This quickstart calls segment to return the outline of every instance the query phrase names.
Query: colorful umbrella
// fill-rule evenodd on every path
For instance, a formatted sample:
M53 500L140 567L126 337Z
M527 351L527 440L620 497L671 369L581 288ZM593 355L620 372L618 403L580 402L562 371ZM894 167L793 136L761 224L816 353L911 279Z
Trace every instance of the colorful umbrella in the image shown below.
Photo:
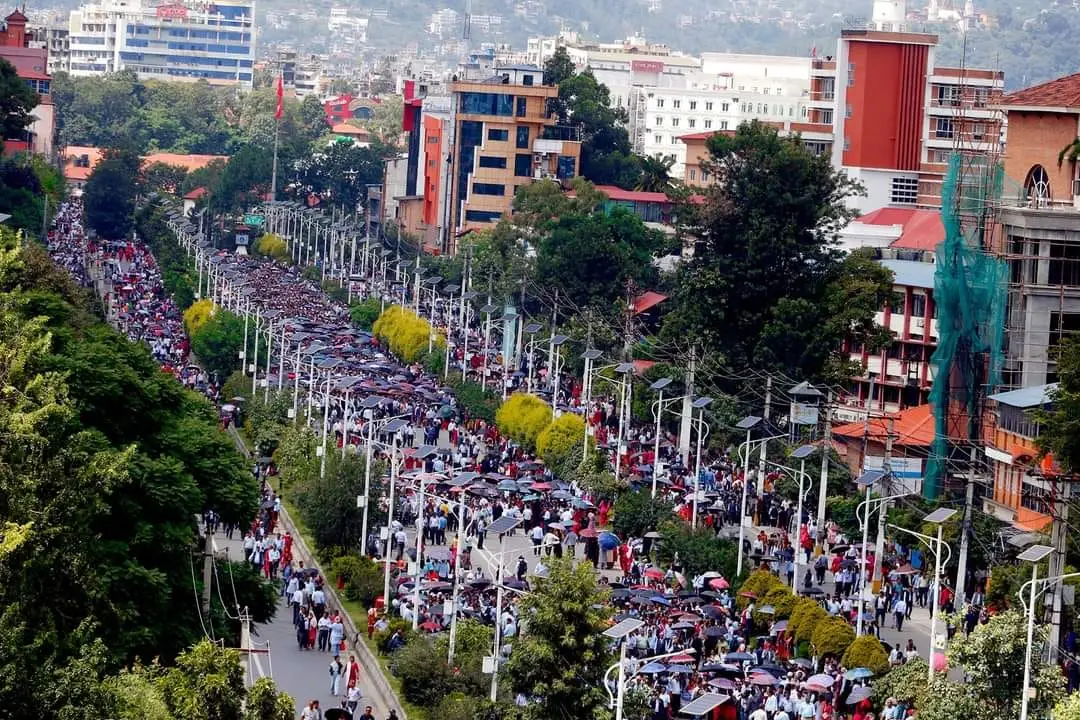
M874 673L869 669L864 667L860 667L847 671L844 676L846 680L858 680L873 677Z
M716 577L708 580L708 585L715 590L721 590L728 589L730 586L727 580L722 577Z

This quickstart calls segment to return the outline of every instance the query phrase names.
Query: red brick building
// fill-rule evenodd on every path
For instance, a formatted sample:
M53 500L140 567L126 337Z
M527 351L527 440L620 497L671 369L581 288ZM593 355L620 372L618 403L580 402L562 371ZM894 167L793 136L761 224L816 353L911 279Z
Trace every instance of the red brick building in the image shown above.
M4 154L9 155L21 152L32 152L51 157L54 149L55 124L54 109L51 97L51 79L47 72L47 50L43 48L28 48L27 17L17 9L5 18L3 30L0 34L0 56L12 65L20 78L24 79L39 96L39 104L32 112L34 120L20 137L4 139Z

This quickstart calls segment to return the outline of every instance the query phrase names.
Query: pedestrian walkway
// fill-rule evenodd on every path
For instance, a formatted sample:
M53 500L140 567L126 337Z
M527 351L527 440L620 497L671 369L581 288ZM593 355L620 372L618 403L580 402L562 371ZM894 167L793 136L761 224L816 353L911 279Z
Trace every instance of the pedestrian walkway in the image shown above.
M279 596L278 610L272 622L253 628L252 644L257 651L244 660L249 684L262 677L272 677L279 689L291 695L295 700L298 714L312 700L318 700L323 710L339 707L345 696L333 697L330 693L330 676L329 667L334 653L298 649L291 608L284 598ZM231 541L219 532L214 537L215 557L237 561L244 559L242 534L238 532ZM376 718L386 718L390 709L373 693L370 680L362 675L359 684L364 696L360 704L361 712L366 705L372 705ZM218 569L218 576L223 584L230 582ZM340 658L347 667L349 658L347 653ZM344 695L346 682L342 681L340 690ZM228 590L223 600L228 604Z

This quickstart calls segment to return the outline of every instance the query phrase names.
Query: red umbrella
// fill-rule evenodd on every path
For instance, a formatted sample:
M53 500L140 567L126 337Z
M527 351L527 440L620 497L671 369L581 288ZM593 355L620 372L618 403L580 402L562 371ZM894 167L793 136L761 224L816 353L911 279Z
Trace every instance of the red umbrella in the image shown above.
M742 597L744 597L752 599L757 599L757 595L751 592L741 592L738 594Z
M552 487L549 483L541 482L540 483L536 483L531 486L531 490L538 491L547 491L552 489Z
M664 578L665 574L662 570L654 567L650 567L644 572L644 576L651 579L660 580Z
M420 625L421 628L428 632L435 632L440 629L439 623L430 620L425 622Z
M596 528L591 526L583 529L579 532L579 537L584 538L594 538L598 537L598 532Z
M708 581L708 586L716 590L728 589L730 586L727 580L722 577L717 577L719 578L714 578Z

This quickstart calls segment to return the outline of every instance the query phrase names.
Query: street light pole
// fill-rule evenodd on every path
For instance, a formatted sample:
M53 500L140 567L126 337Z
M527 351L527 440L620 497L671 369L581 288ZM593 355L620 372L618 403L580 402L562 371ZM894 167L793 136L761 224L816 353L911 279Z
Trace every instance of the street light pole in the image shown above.
M698 508L700 489L701 460L703 439L708 433L708 428L704 420L704 409L712 402L712 398L704 397L696 400L692 403L692 407L699 410L698 418L694 489L694 494L692 504L692 529L696 529L697 524Z
M396 456L398 443L396 433L392 437L389 499L388 516L386 530L387 536L385 550L384 575L384 612L390 614L390 571L392 542L393 538L392 529L394 506L394 498L397 475L397 467Z
M737 570L736 575L740 576L742 572L745 531L745 522L748 488L749 458L751 442L751 430L761 422L762 418L755 416L747 416L736 424L736 428L746 430L745 452L743 459L743 475L741 493L741 504L739 520L738 548L737 557Z
M930 646L928 660L928 683L932 683L934 672L934 650L940 593L940 582L941 564L940 560L942 539L942 527L939 523L936 533L937 552L935 552L935 568L929 642Z
M1023 688L1021 704L1020 720L1027 720L1029 709L1029 690L1031 683L1031 667L1033 650L1035 617L1035 607L1037 591L1038 563L1032 562L1032 575L1029 602L1027 610L1027 626L1025 660L1023 679Z

